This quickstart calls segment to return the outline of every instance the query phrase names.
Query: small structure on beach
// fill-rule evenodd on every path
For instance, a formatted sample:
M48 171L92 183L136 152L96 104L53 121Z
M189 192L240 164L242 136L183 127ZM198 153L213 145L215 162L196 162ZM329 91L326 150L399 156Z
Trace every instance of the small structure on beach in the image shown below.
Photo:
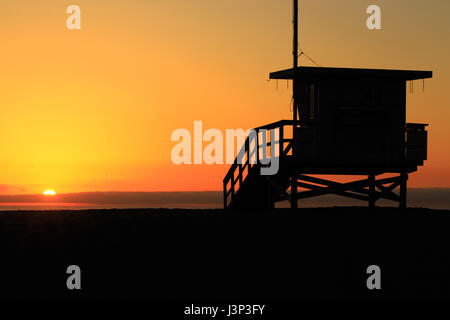
M432 71L426 71L310 67L298 66L297 8L294 0L294 68L271 73L270 79L293 80L293 119L280 121L255 129L267 133L263 138L260 132L256 137L256 145L251 143L249 138L223 181L224 207L230 209L272 209L278 201L289 200L292 208L297 208L298 200L328 194L334 194L366 201L373 208L378 199L388 199L397 202L402 209L406 207L408 174L418 170L427 158L427 124L406 123L406 91L407 81L432 78ZM260 175L260 168L265 165L260 162L261 153L265 155L276 152L279 169L275 175L266 176ZM365 176L365 178L345 183L334 181L328 177L339 176ZM327 179L317 177L316 175L327 175ZM384 174L391 174L389 178L379 176ZM258 160L252 163L254 157ZM394 192L398 187L399 193Z

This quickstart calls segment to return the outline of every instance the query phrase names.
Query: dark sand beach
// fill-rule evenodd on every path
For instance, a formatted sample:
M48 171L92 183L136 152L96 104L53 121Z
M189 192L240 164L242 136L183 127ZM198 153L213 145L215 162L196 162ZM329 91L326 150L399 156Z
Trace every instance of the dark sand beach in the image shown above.
M169 210L161 209L5 212L0 214L1 280L0 297L16 299L33 298L43 299L56 298L69 299L102 298L191 299L221 300L228 299L380 299L403 298L450 298L450 212L426 209L410 209L403 211L393 208L380 208L373 211L360 207L342 208L302 209L296 212L280 209L273 212L241 212L231 215L220 210ZM69 291L66 287L66 268L70 265L79 265L82 271L82 291ZM379 264L382 274L382 291L368 291L366 285L366 267Z

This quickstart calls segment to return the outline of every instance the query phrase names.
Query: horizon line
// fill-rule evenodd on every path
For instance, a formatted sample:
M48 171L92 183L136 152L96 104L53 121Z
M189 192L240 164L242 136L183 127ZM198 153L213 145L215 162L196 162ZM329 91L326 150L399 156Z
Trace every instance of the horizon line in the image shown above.
M83 194L104 193L195 193L218 192L223 192L223 190L197 190L193 191L183 190L181 191L92 191L72 192L56 193L55 197L56 196L61 195ZM450 190L450 187L409 187L408 190ZM44 195L41 193L0 193L0 196L9 196L9 195L13 196L24 195Z

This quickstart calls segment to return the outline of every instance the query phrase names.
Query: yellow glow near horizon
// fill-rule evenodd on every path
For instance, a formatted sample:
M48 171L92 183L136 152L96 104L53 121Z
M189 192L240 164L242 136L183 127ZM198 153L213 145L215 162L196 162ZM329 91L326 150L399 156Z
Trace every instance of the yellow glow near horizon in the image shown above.
M55 196L56 194L57 193L53 190L47 190L43 192L43 195L50 196Z
M40 194L50 186L61 194L102 191L204 191L221 190L223 178L229 169L228 165L174 165L171 160L171 152L176 143L169 140L173 131L184 127L192 133L194 120L203 120L203 130L214 128L225 134L226 129L241 128L245 130L291 117L292 85L279 80L278 92L276 81L266 82L270 72L289 68L292 64L292 1L209 1L203 0L181 1L94 1L80 0L75 3L81 7L82 30L73 31L66 28L68 2L52 0L0 1L0 71L0 194ZM430 123L428 159L418 172L411 175L407 185L414 187L450 187L450 127L447 122L450 117L450 63L449 20L450 1L427 1L412 0L382 1L382 30L367 30L367 3L359 0L300 1L300 42L305 52L321 65L331 67L432 70L435 78L426 80L424 92L420 81L416 81L414 94L407 92L407 123ZM315 65L303 55L299 58L301 65Z

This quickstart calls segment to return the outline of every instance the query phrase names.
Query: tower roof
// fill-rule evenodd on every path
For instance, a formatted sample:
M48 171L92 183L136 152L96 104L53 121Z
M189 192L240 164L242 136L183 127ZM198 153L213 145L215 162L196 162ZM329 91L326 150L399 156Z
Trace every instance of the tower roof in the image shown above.
M288 69L271 73L270 75L270 79L305 79L313 77L315 78L320 77L347 78L386 78L404 80L406 81L419 79L432 78L432 71L401 70L381 69L344 68L313 67L300 66L302 67Z

